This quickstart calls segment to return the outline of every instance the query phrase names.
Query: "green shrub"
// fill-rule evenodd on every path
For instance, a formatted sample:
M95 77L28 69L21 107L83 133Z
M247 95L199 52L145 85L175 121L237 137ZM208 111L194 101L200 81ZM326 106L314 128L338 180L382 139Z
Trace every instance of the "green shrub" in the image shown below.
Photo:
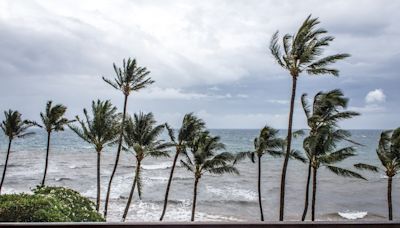
M97 222L104 221L103 217L98 213L96 212L94 203L85 197L82 196L77 192L73 190L61 187L38 187L33 190L33 195L25 194L20 194L0 195L0 222Z

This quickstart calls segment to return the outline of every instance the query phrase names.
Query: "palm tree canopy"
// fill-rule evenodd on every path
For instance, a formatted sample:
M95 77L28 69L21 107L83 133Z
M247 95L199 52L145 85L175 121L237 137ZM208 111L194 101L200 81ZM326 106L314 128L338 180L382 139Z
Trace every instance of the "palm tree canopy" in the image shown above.
M340 72L336 69L332 68L328 66L338 61L346 58L350 56L349 54L336 54L320 58L319 58L323 53L323 48L329 45L334 39L334 37L324 35L328 32L322 28L316 28L319 23L318 18L313 18L309 15L298 30L296 34L293 35L287 34L283 36L282 41L283 51L279 42L279 32L277 31L272 37L269 48L273 56L279 65L290 72L291 76L296 77L304 71L311 75L315 75L328 74L338 76Z
M85 109L83 110L85 119L80 119L77 115L76 118L79 126L69 125L70 128L80 137L87 142L95 145L97 153L99 152L107 145L113 143L118 136L120 125L121 114L117 112L117 108L111 104L110 100L104 101L97 100L96 102L92 101L91 109L93 117L89 116L88 111Z
M46 105L46 108L45 113L40 112L41 119L46 131L50 132L54 130L55 131L63 131L65 125L74 121L75 120L71 120L71 121L64 117L64 115L67 109L66 107L60 104L58 104L54 106L52 106L52 101L48 101Z
M286 141L278 137L279 130L273 128L268 126L264 126L260 131L259 135L254 140L254 151L241 152L237 153L235 159L234 163L235 163L247 157L250 158L253 163L255 162L255 158L256 156L260 157L264 155L264 154L268 154L274 157L280 157L284 155L286 150ZM290 158L298 160L305 163L306 160L301 154L299 150L291 150ZM304 135L304 131L299 130L294 132L293 133L293 137L296 138L300 136Z
M333 165L355 155L355 148L350 146L342 148L337 148L339 142L346 141L357 145L361 145L350 139L351 135L349 131L338 129L338 122L344 119L348 119L358 115L360 113L344 110L347 108L348 100L339 89L326 92L317 92L311 106L307 100L307 95L303 94L301 98L303 109L305 113L310 130L309 134L303 141L303 147L310 162L313 168L317 169L321 166L324 166L334 173L341 176L366 179L359 174L350 170L337 167Z
M146 67L141 67L137 65L136 59L129 58L127 61L124 58L122 68L117 67L115 63L113 65L116 76L113 81L104 77L103 76L103 80L114 88L122 91L125 96L129 95L131 91L138 91L144 88L149 85L155 83L150 77L146 77L150 74Z
M136 155L136 157L140 160L148 156L155 157L169 157L169 153L168 148L172 145L169 143L167 143L163 140L158 139L164 130L165 124L157 125L152 113L144 114L143 112L138 114L134 114L133 118L128 116L124 128L124 140L127 146L132 149Z
M191 172L194 173L196 178L200 178L204 173L208 172L213 174L217 174L230 173L239 174L238 170L231 164L235 160L235 156L228 152L216 153L225 148L224 144L220 142L220 137L216 136L211 136L208 131L204 131L197 134L193 141L191 145L191 155L187 154L186 161L181 160L181 165Z
M175 132L166 122L165 127L167 129L168 135L171 141L174 145L174 146L179 147L180 152L186 153L186 149L189 145L194 139L197 134L205 130L205 124L203 120L197 117L192 113L187 113L184 117L180 128L178 131L177 139L175 134Z
M128 148L132 149L136 157L137 162L141 162L145 157L169 157L169 152L168 148L172 146L171 143L167 143L162 140L158 139L164 129L165 125L166 124L156 125L156 121L152 113L144 114L143 112L138 114L134 114L133 119L132 117L128 117L125 123L124 130L124 141ZM142 189L141 172L137 172L136 176L139 198L141 198L142 193Z
M336 89L326 92L321 91L316 94L311 107L307 99L307 94L302 94L301 101L303 109L307 118L307 123L311 129L315 129L323 125L337 126L337 122L341 120L348 119L359 115L359 113L351 111L344 111L347 107L348 103L348 98L344 97L344 94L338 89Z
M31 135L35 133L33 132L27 132L27 131L30 127L38 125L35 122L27 120L22 120L21 116L22 116L18 111L14 111L10 109L10 110L4 112L5 118L5 119L0 125L0 126L3 131L5 135L9 137L9 139L13 139L16 137L22 138Z
M396 174L400 169L400 128L398 128L394 130L386 131L382 132L380 138L377 150L377 154L383 166L385 167L387 176L391 177L392 176L396 175Z

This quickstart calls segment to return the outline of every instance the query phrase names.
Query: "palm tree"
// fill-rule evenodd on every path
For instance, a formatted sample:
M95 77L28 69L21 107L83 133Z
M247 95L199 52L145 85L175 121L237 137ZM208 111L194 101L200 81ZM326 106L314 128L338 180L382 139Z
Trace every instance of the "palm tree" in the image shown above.
M194 221L197 195L197 188L200 178L206 173L217 174L222 175L220 174L228 173L239 174L238 170L230 163L236 158L232 154L228 152L224 152L217 154L217 151L225 148L224 144L220 142L220 138L211 136L208 131L203 131L205 132L198 133L191 143L190 148L191 155L187 154L186 161L180 160L182 166L194 174L194 188L192 208L191 221Z
M258 160L258 198L260 211L261 221L264 221L264 217L263 213L261 191L261 159L264 154L269 154L273 156L278 156L282 155L282 151L280 149L283 145L283 140L277 137L278 131L268 126L261 129L259 136L254 139L254 145L255 151L243 152L238 153L236 156L235 163L243 158L249 157L254 164L256 156Z
M314 100L311 108L308 103L307 98L307 94L303 94L301 98L302 106L305 113L307 119L307 123L310 128L309 137L315 137L318 132L319 128L329 127L333 127L337 126L337 122L344 119L348 119L360 114L350 111L343 111L343 109L347 108L348 100L343 94L340 90L336 89L331 91L325 92L319 92L314 96ZM305 204L302 217L302 221L304 221L308 210L309 200L309 189L311 176L312 166L312 162L313 153L317 153L315 151L311 151L307 148L304 148L308 159L308 171L306 188L305 195ZM349 139L349 135L346 135L346 132L342 132L344 135L337 135L343 140L350 141L352 144L361 145Z
M301 73L305 72L310 75L317 75L328 74L338 76L339 72L337 69L329 68L329 65L350 56L347 54L337 54L319 58L322 55L324 47L329 46L330 42L335 39L331 36L322 36L328 32L321 28L315 28L320 23L317 18L312 18L310 14L294 35L287 34L282 37L283 48L282 51L278 39L278 30L272 37L269 48L273 56L279 65L290 73L292 80L292 87L288 125L287 146L287 152L284 160L281 177L280 207L279 220L283 222L284 214L285 182L288 162L291 149L292 128L294 105L296 94L297 80Z
M189 143L192 142L197 133L204 130L205 123L200 119L196 117L193 113L189 113L184 116L181 127L179 130L177 139L176 139L174 130L170 128L168 124L166 124L166 129L168 130L168 134L172 143L175 148L175 153L172 167L170 173L166 190L164 202L163 209L160 219L162 221L166 211L168 201L168 197L171 184L176 164L178 158L181 153L185 153Z
M385 170L383 170L388 178L387 191L388 215L389 220L393 220L392 209L392 179L400 170L400 127L394 130L384 131L381 134L378 147L376 152L381 163ZM364 169L376 172L378 172L379 168L371 165L359 163L354 166L359 169Z
M255 151L241 152L237 153L235 159L234 164L239 161L247 157L250 158L253 163L255 163L255 156L258 160L258 199L260 211L261 221L264 221L263 209L262 207L261 184L261 159L264 154L268 154L274 157L280 157L284 155L286 146L286 140L277 137L279 131L272 128L268 126L261 129L259 136L254 139L254 145ZM290 158L293 158L305 162L305 158L296 150L292 150ZM296 131L294 136L296 137L304 133L301 131Z
M304 141L304 148L308 153L313 150L311 159L312 173L313 182L312 183L312 207L311 220L314 221L315 219L315 207L316 203L317 183L317 173L318 169L322 166L326 167L328 170L339 176L348 177L352 177L367 180L359 174L355 172L348 169L341 168L334 165L348 158L356 155L354 148L350 146L337 149L337 142L342 141L343 137L350 135L349 131L334 129L328 126L329 127L321 127L315 135L307 137Z
M118 136L120 127L120 123L119 123L121 116L117 111L117 108L111 104L110 100L104 101L96 100L98 102L92 101L92 113L93 117L90 117L86 109L83 110L85 119L81 119L77 116L76 116L79 126L68 125L80 138L93 145L96 151L97 155L97 189L96 210L99 211L101 198L101 192L100 194L101 186L100 174L101 164L101 153L104 148L105 147L112 144Z
M64 125L73 122L64 117L64 115L67 109L66 107L60 104L58 104L54 106L52 106L52 101L48 101L46 105L46 108L45 113L40 113L41 118L43 126L39 125L42 129L44 125L44 127L47 133L47 142L46 153L45 166L43 178L40 186L44 186L47 173L49 159L50 143L51 135L52 131L58 132L59 131L64 131Z
M138 91L155 82L149 77L147 77L150 72L144 67L137 66L136 60L129 58L127 62L123 59L123 65L122 69L113 64L114 70L116 74L114 81L107 79L103 76L103 80L114 88L121 91L124 96L124 104L123 109L122 122L118 142L118 146L114 166L110 178L108 185L105 203L104 213L104 217L107 218L107 212L112 182L118 165L121 150L122 146L123 134L123 127L125 123L127 106L128 96L133 92Z
M136 170L133 182L129 196L128 201L123 214L122 220L125 221L127 216L132 199L135 188L137 186L139 198L141 199L142 192L141 171L141 165L144 158L149 157L169 157L168 150L167 150L171 145L170 143L166 143L162 140L158 139L160 135L164 129L165 125L156 125L156 122L152 113L145 114L141 113L139 115L135 114L133 118L128 118L126 122L124 133L124 140L128 148L132 149L135 155L136 159Z
M9 111L4 111L5 119L0 125L0 126L4 133L8 138L8 146L6 158L3 171L2 178L0 184L0 193L1 195L1 191L5 177L11 148L12 142L15 138L23 138L30 135L34 134L34 132L27 132L27 130L31 127L36 125L36 123L28 120L22 120L21 115L18 111L14 111L10 109Z

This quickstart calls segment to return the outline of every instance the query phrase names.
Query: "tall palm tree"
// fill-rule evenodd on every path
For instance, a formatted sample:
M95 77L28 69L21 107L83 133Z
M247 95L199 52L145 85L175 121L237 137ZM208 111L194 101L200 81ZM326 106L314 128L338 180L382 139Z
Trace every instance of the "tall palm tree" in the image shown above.
M277 137L279 131L272 128L268 126L261 129L259 136L254 139L254 147L255 151L241 152L237 153L235 159L234 164L239 161L247 157L250 158L253 163L255 163L255 159L257 156L258 164L258 200L260 211L261 221L264 221L263 209L262 207L261 184L261 159L264 154L268 154L274 157L280 157L284 155L286 146L286 140ZM296 150L292 150L290 157L301 161L305 163L305 158ZM302 135L302 131L296 131L294 136Z
M383 170L388 178L387 191L388 216L389 220L393 220L392 203L392 180L395 175L400 171L400 127L394 130L384 131L381 134L378 147L376 151L379 159L381 163L385 170ZM371 165L359 163L360 164L355 164L355 168L364 169L376 172L380 170L379 168Z
M160 135L164 129L165 125L156 125L156 122L152 113L145 114L141 113L139 115L135 114L133 118L128 118L125 125L124 129L124 140L128 148L132 149L135 155L136 159L136 170L133 182L129 196L128 201L123 214L122 220L125 221L127 216L132 199L135 188L137 186L139 198L141 198L142 193L141 170L141 165L143 160L147 157L169 157L169 152L167 149L172 145L170 144L158 139Z
M75 119L79 122L78 126L69 125L70 128L81 138L85 141L93 145L96 151L97 155L97 189L96 210L99 211L101 199L101 182L100 178L101 160L101 152L106 146L110 145L115 141L119 134L120 125L120 121L121 115L117 112L117 108L111 104L110 100L104 101L97 100L97 102L92 101L91 112L92 110L92 117L90 117L86 109L83 110L85 118L81 120L77 115Z
M105 203L104 213L104 217L106 218L112 182L115 175L119 160L121 150L122 146L123 134L123 127L125 122L126 116L127 105L128 97L132 92L136 92L154 83L154 81L149 77L147 77L150 72L146 67L142 67L138 66L135 59L130 59L129 57L128 61L123 60L123 65L122 69L113 64L114 70L116 74L116 77L113 81L104 77L103 76L103 80L114 88L121 91L124 96L124 103L123 110L122 121L118 143L116 157L113 169L110 178L108 185Z
M282 170L281 179L280 205L279 220L283 221L284 217L284 209L285 187L286 174L291 146L294 105L296 94L297 80L301 73L305 72L310 75L317 75L328 74L338 76L340 72L336 69L330 68L329 65L350 56L347 54L337 54L319 58L322 55L324 47L329 46L330 42L335 39L331 36L322 36L328 32L321 28L315 28L320 23L318 18L312 18L310 14L294 35L287 34L282 37L283 51L279 42L278 31L272 37L269 48L273 56L281 67L288 71L292 79L292 88L290 106L288 125L288 133L287 138L288 144Z
M339 130L328 127L321 127L315 135L307 137L304 141L304 147L306 151L314 151L311 158L312 174L313 181L312 184L312 195L311 220L314 221L315 219L315 211L317 187L317 173L318 169L322 166L326 167L328 170L339 176L348 177L352 177L366 180L364 177L357 173L348 169L341 168L334 165L348 158L356 155L354 147L345 147L338 149L336 143L342 141L344 136L350 135L350 133L344 130Z
M337 126L338 121L351 118L360 114L350 111L344 111L345 108L347 108L348 98L344 97L343 93L340 90L336 89L326 92L319 92L314 96L314 100L311 107L307 100L307 94L303 94L301 98L301 103L307 119L307 123L310 129L309 137L315 137L318 132L319 128L332 127ZM305 193L305 204L302 217L302 221L304 221L308 210L309 202L309 189L311 177L312 167L312 160L313 154L318 152L310 150L310 148L304 148L308 159L308 171L306 188ZM349 135L346 134L346 132L342 132L343 135L337 135L337 137L341 137L342 140L348 141L354 144L361 145L349 139ZM308 140L306 137L305 142Z
M189 171L194 174L194 188L192 208L191 221L194 221L195 217L195 212L197 196L197 189L199 181L205 173L217 174L222 175L220 174L228 173L239 174L238 170L231 163L236 158L231 153L227 152L217 153L217 151L225 148L224 144L220 142L220 138L218 136L214 137L210 135L208 131L205 131L198 134L193 140L191 144L190 148L191 155L187 154L185 161L181 160L180 161L183 167L184 167Z
M8 146L6 158L3 171L2 178L0 184L0 193L1 195L1 191L5 177L9 158L12 142L15 138L23 138L30 135L34 134L34 132L27 132L28 129L33 126L37 124L36 123L28 120L22 120L21 115L18 111L14 111L10 109L10 110L4 112L5 118L5 119L0 125L0 126L4 133L8 138Z
M39 125L42 129L44 127L47 133L47 144L46 151L45 166L43 178L40 186L44 186L46 178L48 166L49 158L50 144L51 134L54 130L56 132L60 131L64 131L64 125L73 122L64 117L64 115L67 109L68 108L60 104L53 106L52 105L52 101L48 101L46 105L46 108L45 113L40 113L41 118L43 126Z
M181 153L185 153L189 143L193 141L194 137L200 132L204 130L205 124L203 121L191 113L189 113L184 116L181 127L178 132L178 136L176 139L174 130L170 128L168 124L166 124L166 129L167 127L169 137L172 143L175 148L175 153L172 167L170 173L166 190L164 202L163 209L160 219L161 222L164 217L166 211L168 200L169 191L171 185L176 164L178 158Z

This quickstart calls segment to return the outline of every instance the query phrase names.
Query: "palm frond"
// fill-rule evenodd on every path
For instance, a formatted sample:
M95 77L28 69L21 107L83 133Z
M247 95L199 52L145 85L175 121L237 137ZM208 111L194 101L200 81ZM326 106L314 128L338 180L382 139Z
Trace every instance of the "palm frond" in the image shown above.
M233 163L234 164L235 164L240 161L246 158L246 157L250 159L254 164L255 162L255 152L253 151L248 151L246 152L240 152L236 153L235 159Z
M213 174L219 174L219 175L227 173L239 175L240 174L238 170L236 170L238 169L232 166L223 166L221 167L216 167L208 170L208 172L212 173Z
M380 171L379 170L379 168L375 166L367 164L361 163L356 163L358 164L354 164L354 167L361 170L366 170L376 172Z
M331 165L325 167L329 168L327 169L339 176L348 177L352 177L360 179L367 180L366 178L365 178L361 175L353 171L347 169L341 168L334 166L329 166Z
M180 160L181 166L185 168L189 171L194 173L194 171L193 167L186 162L182 160Z

